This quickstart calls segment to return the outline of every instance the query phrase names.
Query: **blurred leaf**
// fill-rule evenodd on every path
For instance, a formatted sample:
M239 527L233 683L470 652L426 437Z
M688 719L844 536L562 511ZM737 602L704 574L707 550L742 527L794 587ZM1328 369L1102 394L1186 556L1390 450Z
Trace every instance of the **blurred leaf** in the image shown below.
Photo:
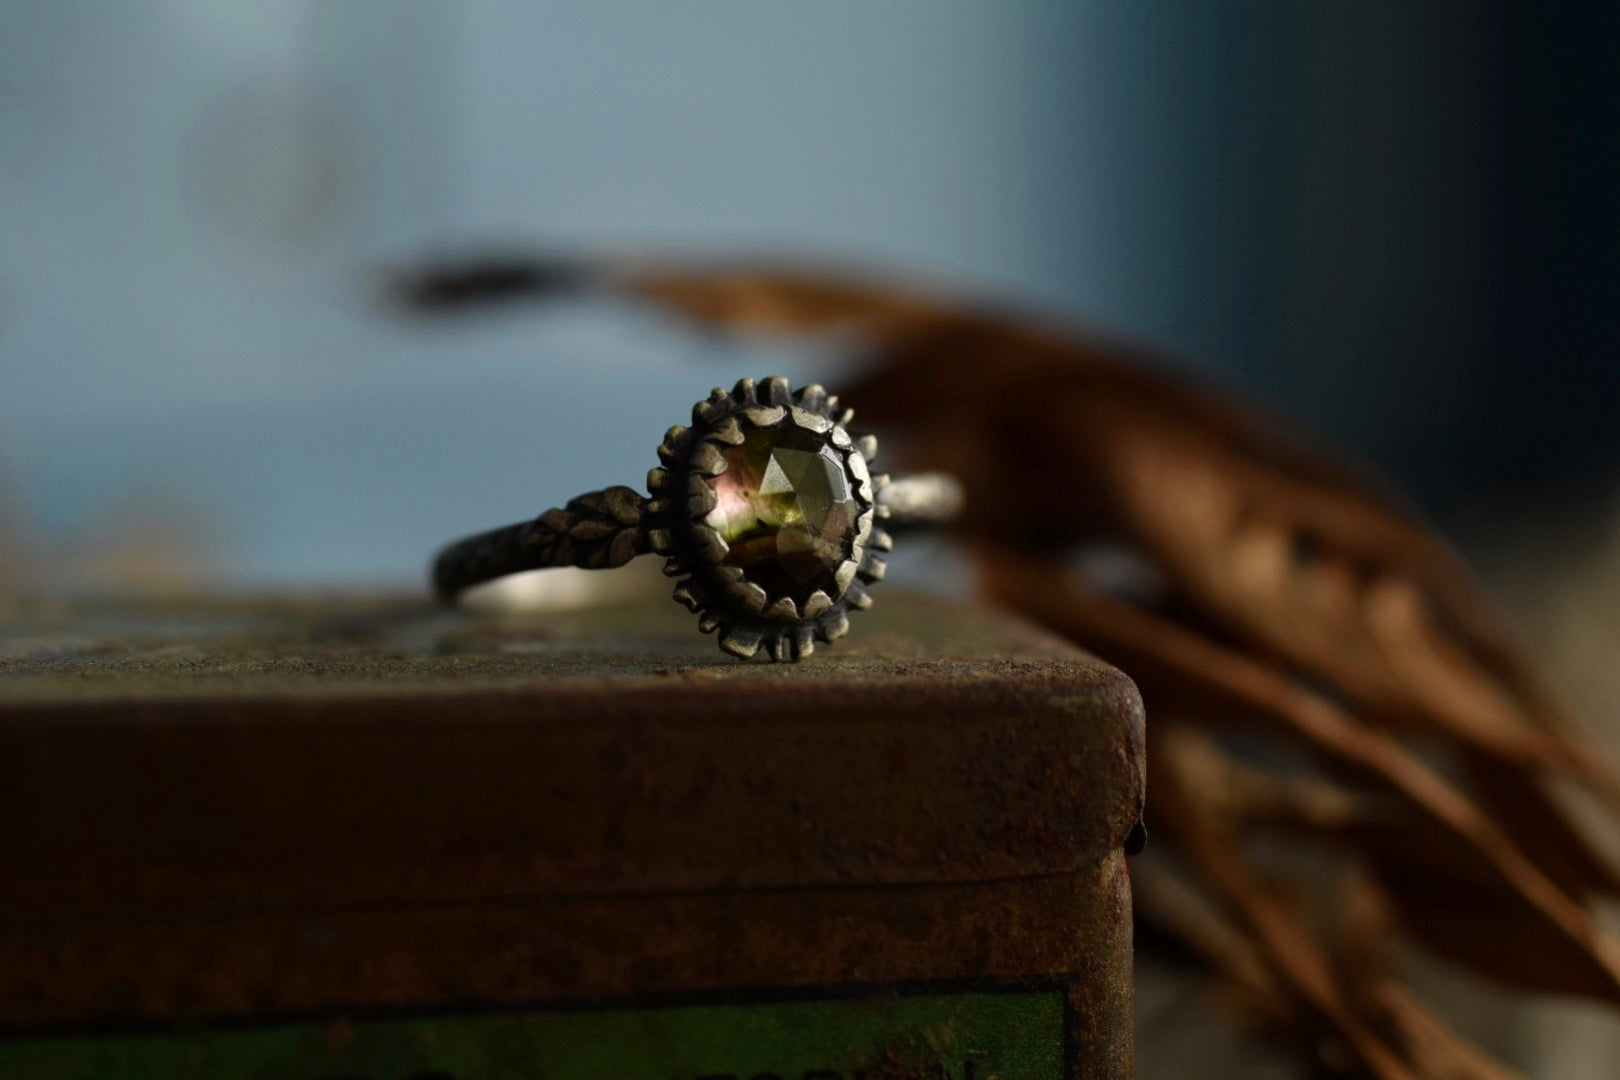
M901 448L899 464L955 471L969 494L959 534L976 557L985 594L1095 651L1137 680L1149 710L1152 849L1139 864L1140 922L1181 946L1258 1028L1282 1031L1326 1069L1339 1045L1371 1076L1501 1080L1513 1075L1453 1033L1394 974L1391 956L1398 940L1422 946L1517 987L1620 1001L1620 945L1599 926L1587 904L1620 894L1620 875L1545 789L1553 781L1584 785L1614 832L1620 782L1552 697L1456 556L1378 481L1251 405L1157 369L1153 357L1119 343L894 285L835 276L696 264L652 265L560 260L481 274L476 265L413 276L406 292L435 309L480 302L480 281L492 296L600 289L657 306L708 330L835 335L868 362L864 376L837 389ZM1119 546L1163 586L1142 596L1111 595L1076 571L1074 553L1100 541ZM1344 883L1336 917L1312 910L1310 882L1298 867L1266 858L1260 840L1280 832L1337 866ZM1236 731L1306 753L1307 766L1238 761L1223 740ZM1154 872L1167 851L1181 870Z

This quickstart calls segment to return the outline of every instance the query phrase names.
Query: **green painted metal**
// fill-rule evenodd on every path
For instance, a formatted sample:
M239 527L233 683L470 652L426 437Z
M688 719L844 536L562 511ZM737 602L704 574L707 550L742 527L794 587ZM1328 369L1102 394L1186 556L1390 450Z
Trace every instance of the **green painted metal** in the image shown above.
M646 1008L288 1024L156 1034L0 1042L0 1075L9 1080L889 1080L1058 1080L1065 1075L1063 1001L1061 992L1001 991Z

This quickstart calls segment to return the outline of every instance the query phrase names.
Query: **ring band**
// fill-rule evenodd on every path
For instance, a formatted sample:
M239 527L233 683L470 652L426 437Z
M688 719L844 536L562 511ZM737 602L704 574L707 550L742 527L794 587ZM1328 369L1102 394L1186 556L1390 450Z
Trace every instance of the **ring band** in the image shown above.
M786 378L742 379L729 393L720 388L693 408L692 427L671 427L658 451L662 464L648 473L649 498L624 485L584 494L531 520L471 536L443 548L433 564L433 584L439 599L450 604L466 588L509 574L549 567L612 568L648 552L666 557L665 574L679 579L673 597L700 615L699 629L718 633L722 649L746 659L762 652L777 660L797 660L812 653L814 640L831 642L848 630L847 611L870 606L869 586L882 579L895 530L949 521L962 507L962 490L956 479L938 472L891 478L867 469L878 449L874 436L851 437L846 426L854 415L818 385L791 391Z

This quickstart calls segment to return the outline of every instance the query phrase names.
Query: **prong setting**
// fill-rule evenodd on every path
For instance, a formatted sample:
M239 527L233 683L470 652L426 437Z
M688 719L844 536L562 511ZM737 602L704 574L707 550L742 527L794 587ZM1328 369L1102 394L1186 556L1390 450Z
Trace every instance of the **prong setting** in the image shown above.
M790 662L811 655L816 641L831 643L848 631L848 611L871 605L867 587L882 578L884 566L875 553L892 547L888 534L873 527L885 509L876 500L888 477L872 475L867 465L878 449L873 436L852 437L845 426L853 414L817 384L794 391L786 379L775 377L761 380L740 379L729 392L719 389L693 407L691 427L671 427L658 449L661 464L649 473L648 486L653 495L646 527L654 550L667 557L664 573L676 579L673 598L699 615L699 630L718 634L721 649L744 659L760 656ZM796 442L824 448L819 453L841 466L844 479L833 483L848 507L841 560L820 579L822 584L794 596L775 593L735 563L728 540L709 522L721 501L716 486L735 454L742 453L750 433L796 431ZM824 463L831 478L839 469Z

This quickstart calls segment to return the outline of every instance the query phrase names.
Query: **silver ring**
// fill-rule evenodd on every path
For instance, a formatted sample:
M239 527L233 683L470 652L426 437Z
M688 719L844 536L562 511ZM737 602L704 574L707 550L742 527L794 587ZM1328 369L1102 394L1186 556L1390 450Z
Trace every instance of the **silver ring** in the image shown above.
M939 472L894 478L868 470L878 451L874 435L852 436L846 428L854 413L816 384L792 391L786 378L742 379L729 393L720 388L694 406L691 427L671 427L657 450L662 463L647 474L648 497L623 485L585 494L530 521L468 537L444 548L435 559L432 582L441 600L451 604L465 589L500 576L545 567L611 568L647 553L665 556L665 574L678 579L673 597L699 615L699 630L718 633L720 648L737 656L795 661L811 654L814 641L833 642L848 630L848 612L871 606L870 587L882 580L895 530L948 521L962 508L962 489L955 479Z

